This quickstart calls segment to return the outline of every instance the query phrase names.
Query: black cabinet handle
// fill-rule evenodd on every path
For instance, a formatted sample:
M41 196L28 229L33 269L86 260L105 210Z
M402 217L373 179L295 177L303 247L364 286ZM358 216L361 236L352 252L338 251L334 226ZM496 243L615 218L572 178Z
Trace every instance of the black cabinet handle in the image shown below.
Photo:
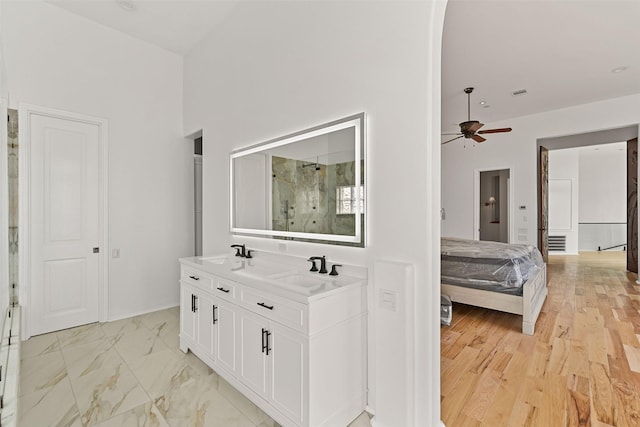
M262 307L266 308L270 310L273 310L274 306L272 305L270 306L262 302L259 302L256 304Z
M266 354L268 357L270 350L271 352L270 343L270 339L271 333L268 331L266 331Z
M267 332L263 327L262 329L262 347L261 352L264 353L266 348L267 348L266 339L265 341L266 336L266 332Z
M199 281L199 277L192 275L188 277L190 277L190 278L197 281L198 279Z
M228 289L226 289L222 287L217 287L217 290L221 291L225 293L229 293L231 291Z
M217 305L213 305L212 308L213 313L212 316L212 321L214 325L216 324L218 320L216 316Z
M195 295L192 294L191 297L191 311L194 312L195 312Z

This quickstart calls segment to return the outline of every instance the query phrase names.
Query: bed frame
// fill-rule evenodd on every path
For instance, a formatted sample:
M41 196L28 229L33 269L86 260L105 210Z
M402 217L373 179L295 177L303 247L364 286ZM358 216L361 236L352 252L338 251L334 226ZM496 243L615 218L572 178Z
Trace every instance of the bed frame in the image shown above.
M528 335L533 335L537 319L547 294L546 265L545 263L535 276L529 279L523 286L523 295L519 296L447 284L441 283L441 294L449 296L452 301L470 305L480 307L521 315L523 316L522 333Z

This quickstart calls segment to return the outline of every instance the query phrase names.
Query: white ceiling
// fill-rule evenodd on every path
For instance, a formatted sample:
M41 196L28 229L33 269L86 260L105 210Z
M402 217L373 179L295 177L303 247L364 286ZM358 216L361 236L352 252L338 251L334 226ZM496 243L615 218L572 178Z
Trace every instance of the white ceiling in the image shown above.
M576 105L633 94L640 92L640 1L591 0L523 0L497 1L449 0L444 24L442 78L443 130L456 130L456 124L467 118L467 99L463 89L470 86L476 88L471 97L471 118L485 123L485 129L491 128L491 122ZM528 94L515 98L511 92L525 88ZM610 71L623 65L629 69L617 74ZM478 103L485 100L490 107L485 109Z
M129 12L119 5L120 0L46 0L46 2L62 8L68 11L171 51L183 55L187 53L230 13L237 1L203 0L127 0L123 2L133 4L135 10Z
M444 27L442 73L443 131L457 131L457 123L467 119L465 87L476 87L471 99L471 118L485 123L485 129L491 128L491 122L640 92L640 0L449 0ZM132 0L137 10L130 13L122 9L116 0L48 0L51 4L180 54L185 55L242 0L225 1L209 0ZM525 96L515 97L510 94L520 88L529 91ZM628 67L626 71L617 74L610 71L621 66ZM478 103L485 100L490 107L485 109Z

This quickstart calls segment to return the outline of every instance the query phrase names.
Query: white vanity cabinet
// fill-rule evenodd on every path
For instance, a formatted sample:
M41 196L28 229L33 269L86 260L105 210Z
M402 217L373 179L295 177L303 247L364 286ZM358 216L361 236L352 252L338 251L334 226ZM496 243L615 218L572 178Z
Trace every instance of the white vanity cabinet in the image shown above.
M236 364L236 313L224 299L213 295L212 287L213 279L201 273L197 279L183 275L181 282L181 299L180 314L181 320L180 347L185 352L189 349L208 364L214 364L234 373ZM201 280L203 280L202 284L196 280Z
M247 310L239 308L240 361L238 373L238 379L299 425L303 420L303 400L305 381L305 362L308 346L306 337L286 327Z
M185 352L189 349L276 421L285 427L344 427L366 409L366 280L356 280L344 286L315 285L314 280L337 284L339 279L309 275L307 279L298 272L296 277L310 281L305 290L297 290L291 286L279 286L272 280L241 274L252 269L239 269L240 262L234 260L233 269L206 265L197 258L181 259L181 324L180 349Z

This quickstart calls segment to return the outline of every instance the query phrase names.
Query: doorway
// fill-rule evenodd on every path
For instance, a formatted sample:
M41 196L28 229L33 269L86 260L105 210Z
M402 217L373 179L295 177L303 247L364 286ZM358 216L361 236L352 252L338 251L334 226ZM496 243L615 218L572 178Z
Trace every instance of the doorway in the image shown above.
M202 206L203 192L202 169L202 136L201 136L194 139L194 240L195 244L194 251L194 256L202 256L203 252L202 229Z
M203 252L203 132L200 130L185 137L185 140L193 144L193 201L194 225L193 229L194 237L194 249L193 247L194 256L202 256Z
M511 168L503 168L502 169L482 170L476 170L476 204L476 212L475 216L476 222L476 240L493 241L506 243L510 242L510 228L511 203L512 197L510 193Z
M25 316L25 335L30 336L106 320L107 286L106 274L107 232L107 120L30 105L20 105L20 124L24 137L20 145L19 196L21 254L19 259L21 279L25 286L21 288L21 302L27 312Z
M638 126L625 127L559 137L539 139L537 143L539 149L548 147L547 155L553 153L555 167L549 167L549 205L540 204L539 229L543 216L548 216L548 237L541 233L539 245L557 253L576 254L583 252L625 251L628 258L627 270L633 272L637 271L637 204L637 149L632 148L638 133ZM539 152L538 172L541 173L541 153ZM543 182L539 179L539 190ZM552 190L559 194L551 195Z

